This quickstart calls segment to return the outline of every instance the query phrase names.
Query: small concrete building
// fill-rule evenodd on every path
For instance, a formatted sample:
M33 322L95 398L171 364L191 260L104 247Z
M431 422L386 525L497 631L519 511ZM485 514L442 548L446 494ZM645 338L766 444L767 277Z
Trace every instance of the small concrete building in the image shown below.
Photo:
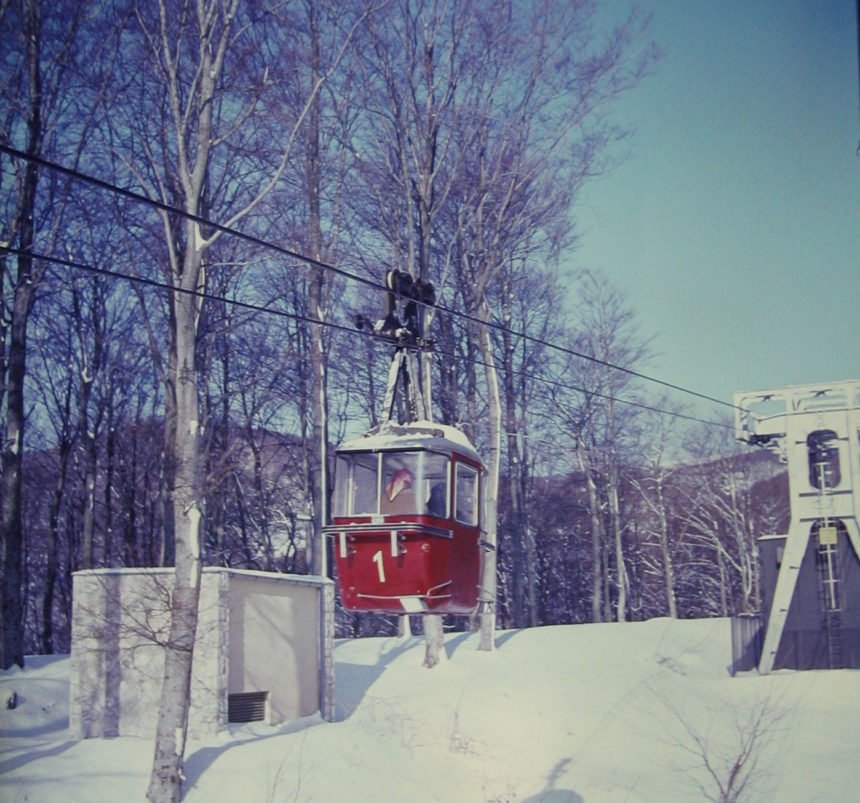
M326 578L207 567L202 573L197 634L192 671L189 735L195 739L224 731L230 722L265 721L273 725L319 712L324 719L333 718L334 698L333 637L334 585ZM70 732L74 738L129 735L151 737L155 732L164 666L164 644L168 635L173 569L101 569L74 573L70 706Z

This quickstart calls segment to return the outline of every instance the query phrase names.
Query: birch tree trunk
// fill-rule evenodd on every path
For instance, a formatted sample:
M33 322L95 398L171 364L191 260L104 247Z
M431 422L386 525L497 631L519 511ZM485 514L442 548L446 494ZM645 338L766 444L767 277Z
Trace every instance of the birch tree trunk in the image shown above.
M84 497L81 530L81 550L78 566L86 570L94 566L95 503L98 463L97 430L101 413L91 418L90 410L94 381L102 363L104 347L103 328L105 324L99 288L96 284L93 289L92 310L84 311L80 292L77 286L72 287L72 304L81 364L80 389L78 402L80 435L83 445L84 481ZM89 354L85 333L84 315L91 319L93 338L93 352Z
M171 597L169 638L165 649L165 666L156 735L154 759L147 798L154 803L181 800L182 764L187 736L191 675L198 614L199 589L201 574L200 552L201 506L203 496L199 465L199 404L195 363L198 302L194 295L178 294L175 300L176 316L177 369L173 378L178 424L173 446L176 469L176 481L174 489L175 565L174 587ZM200 251L190 248L185 261L186 272L181 278L180 287L187 286L189 277L198 275L202 265Z
M167 115L165 123L135 131L145 141L155 136L159 147L145 146L158 191L192 217L211 215L218 197L208 198L208 187L223 184L244 190L242 208L231 212L219 207L226 228L235 225L250 214L281 180L298 136L312 111L325 77L317 65L309 91L278 111L291 114L291 126L277 125L284 138L274 146L264 134L247 141L257 129L257 114L261 115L260 130L270 133L276 111L268 118L268 91L280 82L268 82L269 65L250 35L262 37L275 25L275 12L235 0L185 0L175 3L159 0L156 14L144 4L136 8L136 18L154 75L160 83L153 112ZM174 531L175 575L163 685L148 798L156 803L179 800L190 700L190 682L198 613L204 485L202 475L197 345L200 314L207 283L205 256L223 233L222 228L208 234L190 217L180 224L161 213L171 282L169 349L166 409L175 412L174 422L167 420L166 460ZM224 155L231 137L239 137L243 148L220 160L214 158L216 147ZM356 26L352 26L332 64L333 70L342 56ZM324 505L324 464L321 460L319 503ZM291 74L295 64L277 64ZM225 60L235 52L235 58L225 70ZM242 90L237 88L241 78L247 81ZM212 170L220 171L217 179L209 176ZM322 413L315 422L324 426ZM317 403L324 410L324 396Z
M509 535L512 558L512 573L513 596L512 605L513 623L515 627L524 627L526 589L530 582L530 578L526 571L526 544L527 516L521 476L521 457L517 437L519 429L516 411L516 395L514 385L513 353L514 349L510 328L512 324L511 301L511 290L506 287L503 294L503 322L506 328L502 331L503 361L503 382L505 402L505 424L507 445L507 479L510 509L509 514Z
M625 561L618 487L619 481L615 453L611 450L607 482L607 486L609 518L615 555L617 604L616 617L618 622L626 621L628 582Z
M664 478L661 473L656 479L655 488L656 498L655 503L658 519L658 533L664 576L666 598L669 616L674 619L678 618L677 602L674 587L674 568L669 541L669 529L666 511L666 504L664 482Z
M595 480L590 461L583 444L578 442L577 449L580 465L585 477L586 483L591 523L592 579L592 596L591 605L593 622L604 622L603 607L603 582L604 578L603 563L603 525L600 513L600 504Z
M209 246L198 223L188 219L182 224L184 239L177 241L176 229L166 215L162 217L171 260L171 353L167 392L175 408L175 429L169 430L168 461L174 472L172 487L172 519L174 534L174 587L171 595L170 622L152 768L147 798L154 803L179 802L182 792L182 771L190 705L191 675L197 624L201 569L200 552L204 493L200 471L200 403L198 392L197 337L202 299L197 294L205 290L204 250ZM164 70L166 96L178 143L174 173L169 180L179 185L186 213L199 216L205 191L213 138L214 99L231 32L237 1L201 3L196 7L196 29L174 31L176 23L161 0L158 27L150 32L154 50L152 55ZM184 90L181 60L171 58L171 37L185 35L199 38L196 97L193 104L183 105L181 100Z
M328 450L326 417L327 411L325 350L321 325L312 324L310 330L310 346L312 441L310 467L313 510L313 540L310 568L313 574L321 575L326 572L325 546L321 533L327 521L328 482L327 473ZM310 255L317 260L323 260L323 241L321 211L321 184L320 131L321 99L318 93L314 93L308 116L307 155L307 197L310 216ZM308 301L311 320L322 322L324 318L324 301L326 293L326 275L322 268L313 265L310 270ZM311 92L320 80L320 50L318 10L315 0L311 0L308 6L311 52Z
M479 650L492 651L495 646L496 603L497 589L497 518L501 452L501 403L498 376L496 368L491 334L487 324L490 318L489 309L486 299L482 299L477 315L483 324L480 328L479 340L482 359L485 364L489 426L488 458L486 462L487 475L484 487L485 534L484 539L487 543L483 561L482 589L479 596L480 614L480 633Z
M427 668L433 668L441 661L447 658L444 648L444 640L443 621L442 616L434 614L423 616L425 643L425 655L423 666Z
M670 516L667 492L672 489L667 486L673 471L665 469L664 460L668 445L675 434L675 425L667 422L667 416L661 416L654 421L646 420L642 430L650 445L647 450L648 458L644 468L645 474L641 480L633 479L633 484L645 509L655 521L653 533L656 537L659 553L659 565L662 572L666 608L671 618L678 618L678 607L675 589L675 568L669 521ZM672 410L670 400L660 400L660 406Z

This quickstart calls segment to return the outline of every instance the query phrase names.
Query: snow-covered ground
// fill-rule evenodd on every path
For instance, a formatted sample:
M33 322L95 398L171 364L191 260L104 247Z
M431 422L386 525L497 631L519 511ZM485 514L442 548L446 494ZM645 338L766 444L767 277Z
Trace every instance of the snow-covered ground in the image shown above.
M220 740L190 744L187 754L188 801L549 801L559 803L626 801L700 801L719 792L702 765L706 757L722 780L758 716L768 727L750 757L759 761L746 800L808 803L860 801L860 670L782 672L729 677L730 625L727 620L673 621L660 618L646 623L564 626L498 633L495 653L478 652L476 634L451 634L447 641L449 659L432 670L422 669L423 643L416 638L341 641L336 647L337 721L329 724L315 717L280 727L238 726ZM131 738L70 741L67 734L68 658L31 658L27 669L0 674L0 702L14 689L19 707L0 711L0 801L139 801L144 799L151 759L151 741Z

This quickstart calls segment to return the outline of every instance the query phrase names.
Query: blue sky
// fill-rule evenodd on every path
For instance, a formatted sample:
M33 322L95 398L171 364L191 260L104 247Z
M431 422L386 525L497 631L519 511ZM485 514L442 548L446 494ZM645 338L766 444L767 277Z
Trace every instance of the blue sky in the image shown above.
M635 130L621 165L583 189L575 214L582 241L572 263L600 270L624 291L645 336L653 336L654 357L645 372L730 402L733 392L860 377L860 124L856 7L853 0L641 0L640 7L653 15L651 33L665 53L655 73L614 107L613 119ZM603 13L618 14L631 5L620 0L603 5Z

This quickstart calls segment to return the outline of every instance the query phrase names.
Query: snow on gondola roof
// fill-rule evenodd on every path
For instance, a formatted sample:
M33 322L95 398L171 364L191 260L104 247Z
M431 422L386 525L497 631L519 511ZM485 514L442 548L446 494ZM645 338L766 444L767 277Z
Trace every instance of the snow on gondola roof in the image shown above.
M455 427L424 420L403 424L386 422L371 430L362 436L342 443L338 448L338 452L401 450L408 449L441 449L447 451L453 451L471 458L480 463L482 462L476 450L465 435Z

